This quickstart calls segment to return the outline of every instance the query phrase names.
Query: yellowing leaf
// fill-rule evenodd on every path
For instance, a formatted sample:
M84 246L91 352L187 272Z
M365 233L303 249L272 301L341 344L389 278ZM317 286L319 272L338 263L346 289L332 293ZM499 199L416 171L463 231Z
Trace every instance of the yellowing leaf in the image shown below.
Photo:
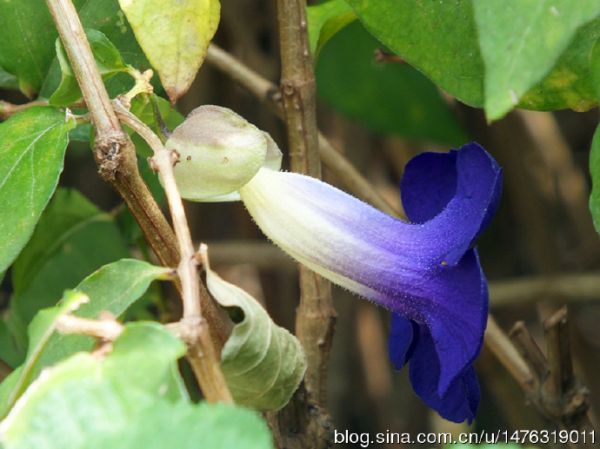
M173 103L188 90L205 57L208 46L217 29L220 15L220 0L119 0L120 5L130 24L139 43L151 64L155 68L170 99Z

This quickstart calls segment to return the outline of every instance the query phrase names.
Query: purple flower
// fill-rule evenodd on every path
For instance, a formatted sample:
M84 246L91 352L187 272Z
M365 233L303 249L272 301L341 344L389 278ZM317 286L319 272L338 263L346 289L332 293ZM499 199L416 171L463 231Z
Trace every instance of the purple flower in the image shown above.
M459 326L465 325L465 334L471 337L461 345L450 344L453 340L446 342L440 336L434 337L428 325L393 312L389 344L390 359L398 369L410 361L410 378L416 393L431 407L437 410L444 418L458 422L473 420L479 401L479 388L472 362L480 351L487 319L488 295L486 279L481 269L476 250L472 248L465 251L451 267L443 267L438 275L452 278L453 287L431 293L445 298L445 304L457 306L453 317L447 317ZM408 217L414 223L426 223L451 206L453 199L463 196L467 201L474 189L481 189L488 193L476 201L465 207L479 209L481 219L464 228L458 215L455 230L465 229L465 239L472 242L489 223L499 201L502 183L501 171L494 160L478 144L471 144L449 153L424 153L411 160L407 166L401 185L402 201ZM460 338L460 327L452 331L455 338Z
M481 347L486 322L488 298L486 281L473 246L474 240L489 222L499 199L501 187L501 170L494 160L482 147L473 143L449 153L423 153L408 163L402 183L402 199L411 224L398 220L319 180L294 173L285 173L263 168L239 191L242 200L256 222L266 235L291 256L333 282L369 299L393 312L390 353L393 363L399 368L409 361L412 384L418 395L445 418L455 421L472 420L479 402L479 391L472 364Z

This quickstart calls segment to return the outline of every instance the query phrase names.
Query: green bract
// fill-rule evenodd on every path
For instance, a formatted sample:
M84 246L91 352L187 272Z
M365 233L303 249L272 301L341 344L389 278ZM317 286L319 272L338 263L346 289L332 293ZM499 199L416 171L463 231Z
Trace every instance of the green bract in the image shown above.
M166 143L166 148L179 152L179 160L174 169L176 181L182 197L194 201L229 201L239 199L237 191L252 178L271 156L267 157L274 145L276 153L278 149L266 134L234 112L226 108L206 104L192 111L183 123L177 127Z

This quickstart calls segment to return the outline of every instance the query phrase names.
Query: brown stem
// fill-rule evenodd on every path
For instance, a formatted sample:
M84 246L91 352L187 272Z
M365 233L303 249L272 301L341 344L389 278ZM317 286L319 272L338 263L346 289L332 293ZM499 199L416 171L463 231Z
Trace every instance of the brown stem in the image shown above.
M547 356L544 355L525 326L522 322L517 322L510 333L515 345L528 365L534 379L530 384L522 385L524 391L530 400L543 415L564 429L575 430L580 434L584 432L588 435L594 430L588 415L589 401L589 391L580 384L574 376L570 348L567 318L567 310L563 307L545 321L544 326L546 341ZM569 441L571 448L576 448L586 446L586 442L581 439Z
M13 372L13 368L4 361L4 360L0 359L0 382L1 382Z
M534 379L526 363L508 337L499 326L491 314L488 318L487 327L485 337L486 346L496 357L499 361L507 370L524 391L533 387Z
M189 344L188 358L207 400L214 401L232 402L232 398L220 368L219 353L214 346L209 325L203 318L201 306L201 302L207 303L210 299L207 290L202 289L196 267L195 253L181 197L174 177L173 166L177 161L178 154L168 151L153 131L118 102L114 101L114 106L120 120L141 136L148 144L154 152L152 163L160 175L167 198L181 255L177 270L182 287L183 311L183 320L186 325L183 339ZM205 297L203 302L201 296Z
M570 347L570 341L568 332L567 313L567 307L562 307L544 323L544 328L547 345L547 350L548 364L550 367L550 375L548 380L546 393L556 402L573 387L574 379L574 375Z
M19 112L35 106L43 106L48 104L46 100L37 100L22 104L13 104L6 101L0 100L0 120L4 120L8 118L12 115Z
M162 264L166 266L176 266L179 260L179 253L174 235L172 230L141 177L138 170L134 146L127 134L123 132L112 108L107 93L97 72L96 64L77 14L70 0L46 0L72 65L75 76L82 87L82 92L95 128L96 136L94 148L94 154L101 176L115 188L123 198L139 224L145 236Z
M600 273L589 273L563 274L548 276L541 276L522 278L491 282L490 289L491 307L498 307L537 302L541 300L546 301L590 302L600 300Z
M163 264L180 267L179 271L186 312L183 320L190 325L187 342L190 347L189 355L191 359L201 359L202 363L191 363L208 400L232 401L223 379L207 377L219 374L217 354L210 336L209 327L204 324L199 313L199 300L200 286L197 273L193 267L193 250L187 226L181 224L183 209L177 190L170 185L167 191L177 233L177 239L139 174L134 146L128 136L122 129L98 70L90 47L75 8L71 0L46 0L79 85L96 132L94 154L101 176L112 184L123 197L142 228L152 247ZM172 171L170 154L157 154L157 164L163 168L163 174L167 173L165 180L167 184L175 183L168 176ZM226 340L227 326L216 326ZM211 300L204 288L204 303L211 304ZM215 312L210 318L222 316Z
M321 178L321 167L318 149L318 134L316 118L316 92L312 58L309 48L307 31L306 4L305 0L277 0L281 63L282 64L281 89L285 121L287 127L290 161L292 171L309 175L317 178ZM306 351L308 364L305 383L309 396L322 406L325 402L325 395L327 364L332 341L336 315L331 298L331 286L327 281L302 265L299 267L301 296L296 318L296 332Z
M329 418L322 408L326 401L326 385L327 365L332 344L336 315L331 296L331 286L329 282L301 264L299 268L300 288L300 302L296 315L296 334L303 346L307 359L307 369L303 384L286 407L278 414L270 417L274 435L280 447L303 447L324 448L330 445L330 431ZM306 12L306 2L302 0L277 0L281 62L282 66L281 89L285 123L287 127L290 162L293 171L320 178L321 171L316 113L316 95L312 59L308 44ZM311 408L314 413L306 413Z
M374 56L375 62L380 63L387 63L406 64L406 61L399 56L381 49L377 47L374 52Z

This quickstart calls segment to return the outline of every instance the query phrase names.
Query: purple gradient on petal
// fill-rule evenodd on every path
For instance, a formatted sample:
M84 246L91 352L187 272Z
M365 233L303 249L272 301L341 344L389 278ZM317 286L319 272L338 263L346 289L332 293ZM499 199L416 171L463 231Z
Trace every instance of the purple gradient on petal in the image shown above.
M463 257L480 229L488 209L496 209L490 202L496 198L501 170L492 158L478 145L467 145L454 154L456 160L443 154L433 155L446 162L448 171L456 171L456 187L452 198L438 215L422 224L409 224L393 218L338 190L316 180L291 174L286 178L291 182L301 182L301 188L310 208L341 234L350 236L350 239L332 239L311 254L316 263L365 286L371 291L365 296L394 312L428 327L435 342L442 363L439 390L442 395L458 373L478 354L485 324L481 319L487 312L485 282L476 254ZM430 184L432 180L423 179L423 184ZM406 173L410 177L411 166ZM438 172L443 170L438 163Z
M459 151L456 162L457 180L454 196L440 213L429 221L419 224L404 223L375 209L337 189L313 179L293 174L287 174L287 181L295 184L301 189L309 207L336 229L352 237L357 245L352 247L333 248L338 258L335 266L331 268L332 248L324 246L321 254L314 254L317 263L382 293L415 291L415 296L423 296L427 294L426 286L422 285L423 272L439 266L449 267L456 264L471 245L473 239L479 232L491 202L496 196L501 171L493 159L479 145L470 145Z
M338 189L313 178L291 173L263 173L263 179L252 188L252 180L246 188L253 196L252 203L246 205L261 227L278 230L279 234L268 235L288 252L335 282L383 306L413 323L412 335L405 323L398 321L390 347L394 363L401 365L410 360L411 368L420 347L414 336L426 332L431 343L427 353L436 367L436 375L425 378L419 388L423 397L441 407L446 399L462 389L474 397L473 377L464 378L464 374L480 351L486 322L488 297L487 284L476 253L471 247L475 238L489 221L499 199L501 184L501 168L478 144L469 144L449 154L429 153L417 157L407 166L402 194L407 199L409 218L421 223L407 223L389 216ZM257 214L258 207L267 210L272 187L290 199L290 206L284 214ZM472 411L475 401L467 403Z

